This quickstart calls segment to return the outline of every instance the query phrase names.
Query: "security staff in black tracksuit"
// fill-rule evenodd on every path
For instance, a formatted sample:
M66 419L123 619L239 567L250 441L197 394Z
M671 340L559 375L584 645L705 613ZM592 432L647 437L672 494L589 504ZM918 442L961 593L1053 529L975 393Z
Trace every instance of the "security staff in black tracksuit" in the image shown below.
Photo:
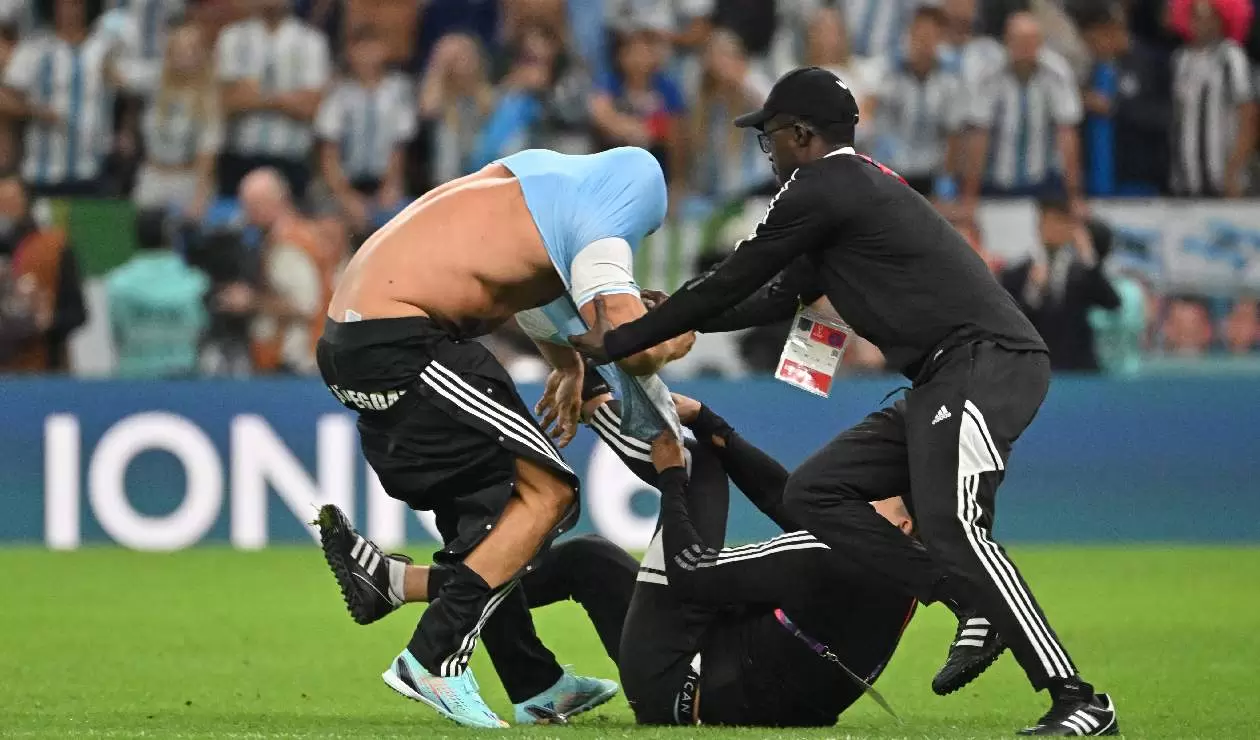
M856 332L880 348L889 364L914 382L904 399L870 416L826 445L792 474L784 494L788 512L817 538L926 603L944 600L960 618L957 636L932 688L945 695L973 680L1009 646L1036 689L1051 691L1052 709L1022 733L1040 735L1112 734L1118 729L1113 703L1081 677L1013 563L991 535L995 497L1013 444L1034 417L1047 392L1051 370L1042 338L960 234L892 171L853 151L858 105L840 78L820 68L803 68L778 80L762 110L736 119L736 126L755 127L783 186L753 233L716 269L693 280L639 320L611 329L605 321L570 342L597 363L617 360L693 329L714 331L784 320L799 306L825 297ZM923 543L949 575L922 567L912 543L873 511L868 502L907 492Z

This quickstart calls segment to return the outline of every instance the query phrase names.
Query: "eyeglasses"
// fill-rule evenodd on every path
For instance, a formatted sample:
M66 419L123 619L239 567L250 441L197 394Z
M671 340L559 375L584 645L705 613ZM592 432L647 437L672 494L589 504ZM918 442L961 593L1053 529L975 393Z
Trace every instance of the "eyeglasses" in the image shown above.
M768 129L758 134L757 139L760 147L763 153L770 153L770 144L772 134L796 126L797 122L792 122L773 129Z

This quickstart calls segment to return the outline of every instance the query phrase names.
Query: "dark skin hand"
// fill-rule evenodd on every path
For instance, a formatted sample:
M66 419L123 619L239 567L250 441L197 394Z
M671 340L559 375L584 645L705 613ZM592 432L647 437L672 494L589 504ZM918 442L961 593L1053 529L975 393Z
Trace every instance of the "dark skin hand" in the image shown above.
M649 311L654 309L661 305L669 298L668 294L661 291L647 289L643 289L639 294L644 305Z
M685 459L682 445L671 431L666 430L653 441L651 449L651 458L654 466L658 473L673 468L685 467Z
M607 364L610 360L605 351L604 344L604 338L608 331L614 328L606 315L604 300L602 296L596 296L593 300L596 319L592 328L582 335L572 335L568 337L569 344L586 358L596 365Z
M605 364L610 361L605 353L603 343L605 334L614 327L606 317L606 311L603 296L595 296L594 303L596 321L593 327L585 334L578 336L569 336L569 340L574 349L596 365ZM642 289L640 295L643 305L650 311L661 305L669 298L669 294L658 290Z

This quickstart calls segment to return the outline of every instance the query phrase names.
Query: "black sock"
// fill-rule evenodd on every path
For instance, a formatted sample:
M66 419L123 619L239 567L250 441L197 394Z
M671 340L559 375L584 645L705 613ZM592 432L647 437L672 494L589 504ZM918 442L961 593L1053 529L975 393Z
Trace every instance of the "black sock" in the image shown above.
M488 618L492 609L488 609L488 602L496 590L490 588L482 577L462 562L449 565L446 580L439 591L430 593L430 606L424 611L407 648L421 665L433 675L450 677L462 674L475 644L475 637L480 631L479 619Z
M581 398L584 403L598 396L611 393L611 390L607 382L599 372L596 365L587 363L585 370L583 386Z
M1066 701L1091 701L1095 694L1094 686L1084 680L1078 675L1065 679L1052 679L1048 686L1048 690L1054 702L1058 703Z

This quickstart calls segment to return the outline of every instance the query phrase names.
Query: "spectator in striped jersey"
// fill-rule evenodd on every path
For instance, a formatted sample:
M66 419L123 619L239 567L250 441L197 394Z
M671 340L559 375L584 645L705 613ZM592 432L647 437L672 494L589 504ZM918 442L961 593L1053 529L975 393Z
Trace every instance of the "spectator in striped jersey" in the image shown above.
M1174 160L1172 183L1173 191L1181 195L1242 197L1247 187L1247 166L1256 144L1257 108L1252 87L1249 61L1238 42L1225 36L1223 17L1215 4L1206 0L1197 0L1192 5L1189 32L1190 46L1179 50L1174 57L1173 87L1174 101Z
M963 87L963 100L970 111L972 93L980 85L980 79L988 70L1001 63L1004 56L1004 50L1000 42L989 36L977 35L977 0L945 0L940 6L945 19L945 40L940 49L944 66L960 77Z
M972 209L982 190L988 196L1038 196L1064 189L1076 210L1082 209L1078 126L1083 116L1082 103L1074 74L1060 55L1043 47L1040 25L1030 13L1014 13L1007 22L1006 49L1002 62L983 76L974 98L970 119L974 127L969 140L964 198Z
M914 190L928 197L954 194L959 155L958 138L966 112L962 107L961 80L944 68L937 55L944 28L944 16L938 8L925 6L917 9L908 31L904 53L884 58L872 77L874 93L867 120L874 121L875 156L902 175Z
M151 92L158 86L161 76L165 51L171 30L182 18L188 0L106 0L107 12L101 21L114 28L128 48L127 61L122 70L122 74L129 88L138 92Z
M223 141L223 124L207 46L199 27L189 24L180 27L170 35L159 85L144 113L141 126L145 148L146 158L139 171L134 200L142 208L165 208L174 210L192 219L200 219L205 213L214 189L216 159Z
M381 226L405 207L404 182L405 145L415 136L417 124L414 87L404 75L387 73L385 42L372 27L363 27L353 31L348 52L350 75L337 81L321 106L314 126L320 145L320 162L324 181L355 233L364 234Z
M436 45L421 83L419 98L419 112L423 125L419 146L422 151L418 158L427 164L427 173L423 179L427 185L436 185L455 179L471 172L471 160L478 135L495 105L495 92L488 79L485 56L475 37L462 33L452 33L442 38Z
M303 198L310 178L309 161L313 140L312 125L330 77L329 47L323 35L288 12L288 0L252 0L255 16L222 29L216 45L216 67L228 129L226 147L218 167L219 195L232 198L245 175L256 168L273 167L282 172L296 197Z
M80 0L56 0L53 6L53 22L51 30L42 30L22 40L5 70L3 91L0 95L0 115L23 122L24 156L20 172L34 196L96 195L101 191L105 157L113 138L113 103L119 77L117 68L118 50L109 35L91 31L91 22L99 12L99 3Z
M875 57L896 53L902 38L903 32L915 7L920 4L920 0L837 0L837 5L843 13L846 20L849 41L854 54L863 57Z

